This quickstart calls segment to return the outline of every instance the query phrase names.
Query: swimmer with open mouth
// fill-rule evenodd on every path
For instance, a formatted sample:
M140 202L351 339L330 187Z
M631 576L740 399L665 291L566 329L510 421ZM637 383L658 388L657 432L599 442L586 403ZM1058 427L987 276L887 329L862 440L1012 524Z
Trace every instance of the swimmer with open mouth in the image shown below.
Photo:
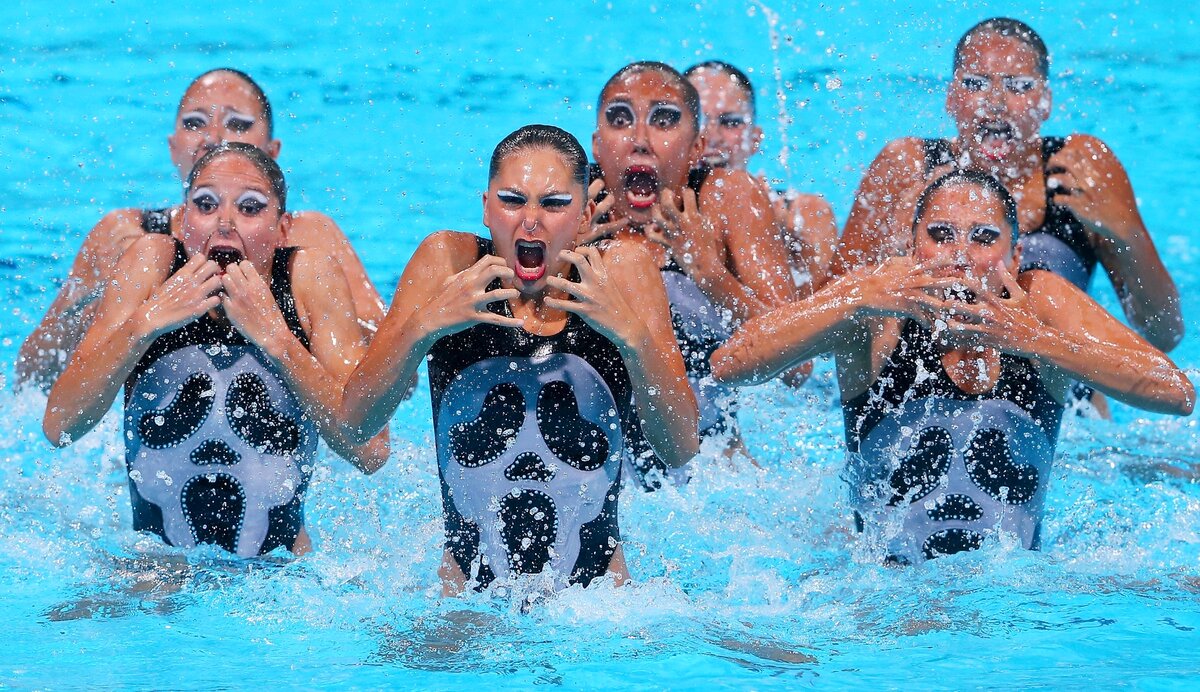
M447 534L440 575L447 595L540 574L556 588L572 584L588 585L607 574L619 584L628 579L616 518L624 455L641 456L673 468L686 463L698 451L697 410L673 333L666 293L643 246L618 239L602 248L576 246L589 224L596 205L587 199L588 156L573 136L557 127L531 124L508 135L493 151L482 211L488 237L443 230L422 242L403 273L390 309L365 358L346 386L341 412L361 440L384 427L400 402L398 393L427 360Z

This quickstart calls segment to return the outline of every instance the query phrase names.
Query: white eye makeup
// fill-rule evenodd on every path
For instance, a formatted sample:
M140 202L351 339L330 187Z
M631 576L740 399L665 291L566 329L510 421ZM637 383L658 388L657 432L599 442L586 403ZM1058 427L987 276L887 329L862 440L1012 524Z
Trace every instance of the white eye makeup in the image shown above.
M215 210L219 206L220 200L219 196L210 188L204 187L194 189L191 196L191 201L202 213L209 213Z
M679 123L682 119L682 110L673 104L656 104L651 108L647 119L647 123L652 126L665 129L673 127Z
M682 120L682 111L677 105L669 103L660 103L651 106L646 118L647 125L662 129L672 128ZM630 127L636 120L635 108L626 101L613 101L606 105L604 110L607 123L612 127L619 128Z
M573 196L568 193L556 193L542 197L540 202L543 207L550 208L560 208L569 206L573 200Z
M250 215L256 215L265 209L269 206L269 198L262 193L254 190L247 190L238 197L236 203L238 208L243 214Z
M248 116L243 114L234 112L227 115L224 121L225 127L239 133L243 133L248 131L253 127L255 120L252 116Z
M184 128L190 130L197 130L201 129L207 125L209 121L207 113L199 110L194 110L180 115L180 122Z
M1004 88L1011 93L1018 94L1023 94L1028 92L1036 86L1037 81L1034 77L1019 75L1009 76L1004 77L1003 82Z
M1000 237L1001 231L998 227L991 225L979 225L972 228L969 235L970 241L985 245L993 245Z
M507 204L522 206L527 202L527 198L523 195L509 190L500 190L496 192L496 196L502 203Z

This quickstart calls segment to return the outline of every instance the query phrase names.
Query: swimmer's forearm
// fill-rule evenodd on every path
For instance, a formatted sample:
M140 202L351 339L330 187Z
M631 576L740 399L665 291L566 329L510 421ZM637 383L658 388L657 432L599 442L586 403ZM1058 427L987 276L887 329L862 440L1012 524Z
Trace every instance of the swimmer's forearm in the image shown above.
M695 398L685 374L671 372L671 368L663 365L679 359L678 353L672 354L669 347L657 343L647 334L628 343L637 345L618 345L635 394L634 399L644 436L659 458L669 466L678 467L690 461L699 451L698 423L699 415Z
M409 384L413 382L422 361L439 337L419 327L417 312L399 327L395 327L395 321L386 319L368 351L347 382L342 397L341 415L348 435L355 441L363 442L379 431L385 429L391 417L406 397Z
M94 345L85 342L75 354L50 391L43 421L43 431L49 441L56 447L66 446L89 432L108 411L125 381L157 337L138 315L134 315Z
M1193 385L1168 357L1152 348L1130 348L1110 343L1084 335L1069 334L1047 326L1034 342L1026 346L1027 356L1050 365L1121 402L1151 412L1184 415L1190 414L1194 406L1195 394Z
M1108 269L1113 277L1121 277L1117 287L1127 317L1139 333L1156 348L1166 352L1178 345L1185 333L1178 290L1162 262L1148 233L1143 227L1137 232L1131 233L1123 243L1106 239L1105 255L1114 266Z
M714 378L721 382L738 385L758 384L771 379L789 368L822 354L836 349L840 342L843 330L853 322L866 302L852 275L834 280L812 297L783 306L747 321L711 357Z
M735 322L739 323L770 310L770 306L756 297L752 291L735 277L729 270L722 267L713 271L698 275L695 279L697 284L708 298L721 308L730 312Z
M347 427L339 415L339 405L345 381L332 373L289 331L281 333L281 337L263 346L263 351L282 376L289 389L295 393L305 413L318 423L322 437L336 454L350 462L365 473L372 473L383 466L390 450L386 431L362 441L357 440L347 433Z

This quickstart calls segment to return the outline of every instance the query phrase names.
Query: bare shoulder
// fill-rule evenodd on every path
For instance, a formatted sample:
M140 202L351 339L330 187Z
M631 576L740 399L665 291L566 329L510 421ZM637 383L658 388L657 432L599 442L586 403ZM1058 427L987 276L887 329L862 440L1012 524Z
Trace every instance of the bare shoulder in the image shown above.
M802 214L807 218L813 218L832 217L833 211L831 204L822 195L811 193L797 193L789 204L793 210Z
M1038 316L1045 322L1054 326L1078 321L1082 312L1094 302L1084 293L1064 278L1052 272L1038 269L1023 271L1017 278L1017 283L1026 294L1030 305Z
M85 238L83 246L84 250L100 250L123 247L129 237L145 235L142 225L143 210L135 208L125 208L111 211L104 215L89 232Z
M426 237L420 244L409 262L410 265L418 262L429 268L438 269L454 274L474 265L479 259L479 237L472 233L449 230L439 230Z
M289 244L304 247L328 247L347 241L345 234L331 217L323 213L315 211L300 211L292 213L292 220L288 240Z
M1090 134L1074 133L1065 138L1062 151L1074 154L1081 157L1085 157L1102 166L1110 166L1121 167L1120 162L1115 153L1104 141Z
M924 174L925 164L925 140L918 137L904 137L893 140L884 146L872 163L870 170L876 173L881 173L888 171L910 175L917 173Z
M770 201L767 191L762 183L744 170L713 169L709 174L700 190L700 200L711 200L719 202L726 200L733 201L740 205L748 203L757 203L769 205Z
M657 265L653 256L647 247L643 243L619 238L603 243L600 248L606 267L611 274L620 278L639 282L647 277L657 278L659 274Z
M136 238L116 263L116 271L113 276L114 285L122 283L137 283L139 279L147 279L160 283L170 275L175 256L177 244L174 237L160 234L143 234Z

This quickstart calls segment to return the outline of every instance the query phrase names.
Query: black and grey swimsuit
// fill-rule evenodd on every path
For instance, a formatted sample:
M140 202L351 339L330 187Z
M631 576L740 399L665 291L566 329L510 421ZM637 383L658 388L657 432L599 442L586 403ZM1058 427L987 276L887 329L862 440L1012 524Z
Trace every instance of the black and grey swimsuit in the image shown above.
M843 404L848 461L845 474L860 527L879 533L890 558L906 563L980 547L986 535L998 528L1016 534L1025 548L1038 549L1043 506L1064 407L1050 395L1030 361L1001 353L1001 375L991 391L975 396L964 392L947 376L931 333L911 320L904 324L899 342L870 389Z
M553 570L557 583L588 583L605 573L620 540L617 514L623 456L629 454L645 464L657 461L642 434L629 377L616 346L571 313L563 330L552 336L532 335L518 328L481 324L438 340L429 351L428 368L445 519L446 545L464 574L482 587L495 580ZM494 253L490 240L478 238L478 257ZM511 317L507 301L491 304L491 311ZM501 287L498 280L488 290Z
M710 356L732 335L729 319L723 310L710 300L673 259L659 269L669 303L674 333L683 358L687 375L698 404L699 414L699 431L701 439L733 431L736 427L736 405L734 388L715 382L711 377ZM688 186L698 193L709 173L709 168L693 169L689 175ZM591 174L593 178L602 177L602 170L592 163Z
M134 529L156 533L172 546L189 547L208 542L245 557L264 554L281 546L290 550L304 524L303 499L316 457L317 433L314 424L261 350L246 340L228 321L205 315L156 339L125 382L124 427ZM274 254L270 288L291 330L307 348L310 344L298 317L292 292L290 265L295 248L280 248ZM188 259L178 240L172 274Z
M1044 219L1040 226L1022 235L1022 261L1020 270L1041 269L1057 274L1086 292L1098 261L1098 256L1088 231L1069 208L1054 202L1052 190L1047 189ZM946 165L957 166L949 139L925 139L924 144L926 172L931 172L938 167ZM1051 157L1064 147L1066 140L1062 137L1044 137L1042 141L1042 158L1044 167Z

